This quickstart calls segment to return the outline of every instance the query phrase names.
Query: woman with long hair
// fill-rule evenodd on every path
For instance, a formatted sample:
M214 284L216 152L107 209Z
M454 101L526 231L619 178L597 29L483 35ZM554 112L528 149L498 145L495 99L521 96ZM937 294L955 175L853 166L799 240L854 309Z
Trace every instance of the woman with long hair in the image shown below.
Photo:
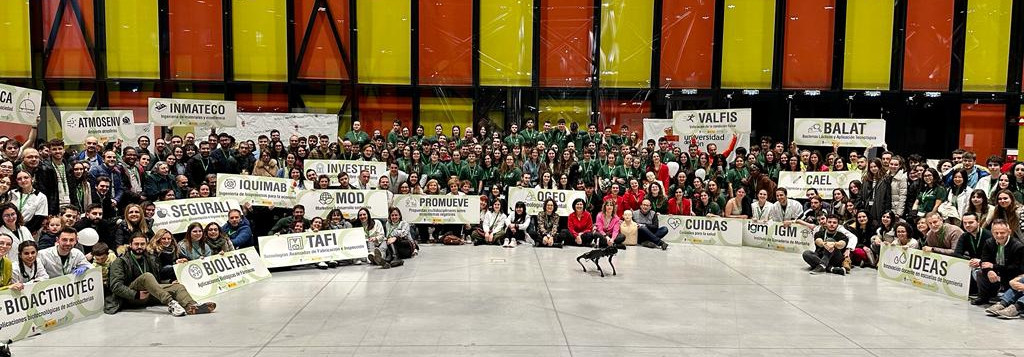
M972 213L977 217L980 226L985 227L991 222L995 214L995 210L993 206L989 204L988 196L982 189L976 189L971 192L969 199L968 206L964 213Z
M507 217L504 212L503 207L503 201L500 199L494 199L492 205L492 209L485 213L481 219L481 227L480 231L474 231L472 237L475 245L487 245L498 244L499 241L508 243L504 241L506 232Z
M535 247L563 247L563 242L565 234L563 229L560 229L560 217L557 213L557 204L553 199L549 198L542 203L542 211L537 214L537 221L535 225L534 244Z
M143 234L148 240L153 234L150 224L144 216L142 207L137 204L128 204L124 210L124 216L116 221L116 227L114 231L114 240L116 244L116 250L122 251L130 242L132 237L136 234Z
M899 223L903 222L894 211L888 211L882 215L880 222L870 240L871 244L871 252L876 261L879 256L881 245L888 242L892 242L895 238L895 228Z
M683 187L677 187L673 189L674 193L672 198L669 199L668 204L668 214L673 215L692 215L692 204L690 199L685 196Z
M886 169L879 158L873 158L868 163L868 168L864 174L862 180L864 187L863 197L868 206L864 209L871 221L876 221L880 218L881 214L892 209L891 181L891 177L886 174Z
M181 252L180 245L176 244L172 234L166 229L159 229L153 236L149 242L147 248L150 253L155 256L160 267L160 271L157 278L160 280L172 280L175 278L174 265L188 261L188 258Z
M46 271L37 259L39 249L35 241L22 241L17 250L19 258L16 265L12 263L12 277L14 281L21 283L35 283L50 279Z
M768 201L769 193L767 189L757 189L757 199L751 202L750 206L751 210L751 219L758 222L767 222L770 218L769 214L774 205L772 202Z
M971 191L968 185L967 179L969 175L966 170L953 170L951 177L951 183L948 192L946 201L953 205L956 210L956 215L942 218L953 218L959 221L962 215L969 207L970 203L969 203Z
M383 269L404 265L403 259L411 258L415 253L416 249L416 245L411 237L408 223L402 220L401 211L396 207L390 207L388 210L388 219L384 226L384 232L383 239L371 241L372 254L368 258L375 264L380 265Z
M19 210L25 219L25 225L32 232L38 232L43 220L49 215L47 196L33 187L33 176L27 171L22 170L16 173L15 178L17 186L8 193L10 202L17 205Z
M210 248L213 253L224 253L229 252L235 249L229 237L222 230L219 224L215 222L210 222L205 227L204 231L206 235L205 239L206 243Z
M1020 236L1021 230L1020 221L1021 223L1022 207L1014 200L1013 193L1008 190L1002 190L997 193L997 198L994 215L986 228L990 228L991 222L997 219L1001 219L1006 221L1010 227L1012 232ZM0 229L0 233L2 233L2 229Z
M530 224L530 216L526 214L526 207L524 202L516 202L513 214L507 218L505 239L502 246L508 248L514 248L521 242L527 239L526 231Z
M905 250L908 249L919 249L920 247L919 239L915 237L914 230L907 222L898 222L894 230L895 234L895 239L890 242L883 242L883 244L895 246Z
M384 228L381 224L371 217L370 213L368 208L364 207L359 209L356 216L356 220L353 225L355 227L361 228L366 236L368 247L376 246L377 242L385 241L385 232ZM370 262L374 262L372 258Z
M652 201L652 210L660 214L668 214L668 197L664 194L662 185L656 182L648 184L647 194L646 198Z
M922 186L912 209L918 217L922 217L926 214L932 212L937 212L939 206L947 199L948 193L940 182L941 177L937 171L933 168L928 168L922 175Z
M552 179L552 173L547 171L546 171L541 174L541 177L536 187L534 188L541 189L555 189L556 187L554 182Z
M522 177L522 171L516 166L514 157L511 155L506 155L504 161L497 173L498 177L496 181L501 183L507 187L515 187Z
M740 186L734 190L736 196L727 201L724 212L724 216L728 218L737 218L746 219L751 217L752 213L750 210L749 200L746 194L747 191L745 187Z
M616 210L616 203L613 201L606 201L602 206L601 212L598 213L595 219L593 233L596 240L594 243L595 246L602 247L615 246L621 249L626 249L619 237L619 230L621 223L621 219L615 214Z
M278 177L279 169L277 160L274 160L269 151L264 150L260 152L258 160L254 164L251 175L265 177Z
M178 242L179 250L183 256L189 260L196 260L213 255L214 254L212 250L208 245L206 241L206 236L202 224L198 222L193 222L187 227L185 236L182 240Z
M18 252L12 250L13 246L13 237L6 234L0 234L0 290L12 289L10 290L20 291L24 288L24 284L14 280L13 266L13 262L18 260L17 259ZM12 260L11 256L15 256Z
M2 217L3 224L0 228L0 235L6 235L12 238L12 242L11 247L15 247L20 245L24 241L34 240L31 233L28 228L24 225L24 221L20 212L15 204L9 202L0 205L0 214ZM18 261L17 250L11 249L8 254L8 258L10 262Z
M70 173L67 177L68 193L71 204L81 208L86 207L92 203L92 187L90 183L90 178L88 173L89 167L88 162L78 161L71 165ZM0 192L6 192L9 188L9 179L5 186L0 177ZM5 195L1 195L5 201L8 197Z
M875 267L876 263L875 256L870 247L871 242L871 238L875 233L875 229L866 211L860 211L856 216L855 220L848 225L847 229L857 237L857 244L850 252L850 257L853 264L863 267Z

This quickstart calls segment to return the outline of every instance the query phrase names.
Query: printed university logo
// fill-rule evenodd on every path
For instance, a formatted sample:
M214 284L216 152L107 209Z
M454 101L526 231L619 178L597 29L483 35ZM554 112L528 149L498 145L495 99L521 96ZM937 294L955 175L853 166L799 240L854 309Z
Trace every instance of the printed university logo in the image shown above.
M162 102L157 102L154 108L157 112L162 112L168 107L167 104L166 104Z
M235 189L237 184L236 180L234 179L225 179L224 184L224 188L231 189Z
M314 168L314 172L315 171L319 173L323 173L326 172L326 166L322 163L317 163Z
M19 111L22 113L30 113L34 112L37 108L36 104L33 100L29 99L23 99L19 104Z
M194 279L200 279L203 277L203 273L202 268L201 268L197 265L190 265L188 269L188 274Z
M822 133L822 129L821 125L816 123L817 124L813 124L810 128L808 128L807 132L813 134L818 134Z
M165 208L158 208L155 213L160 218L166 218L168 215L167 209Z

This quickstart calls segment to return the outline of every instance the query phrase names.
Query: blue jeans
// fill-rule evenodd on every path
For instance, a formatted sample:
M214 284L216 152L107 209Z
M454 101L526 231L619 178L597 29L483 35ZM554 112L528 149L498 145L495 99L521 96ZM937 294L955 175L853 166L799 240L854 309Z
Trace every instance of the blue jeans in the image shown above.
M638 243L641 243L645 241L650 241L657 245L661 245L663 237L667 235L668 231L667 227L659 227L656 231L652 232L645 226L640 226L638 229Z
M1024 305L1024 292L1016 291L1011 288L1007 289L1002 293L1001 298L1002 305L1006 306L1010 306L1012 304L1020 304Z

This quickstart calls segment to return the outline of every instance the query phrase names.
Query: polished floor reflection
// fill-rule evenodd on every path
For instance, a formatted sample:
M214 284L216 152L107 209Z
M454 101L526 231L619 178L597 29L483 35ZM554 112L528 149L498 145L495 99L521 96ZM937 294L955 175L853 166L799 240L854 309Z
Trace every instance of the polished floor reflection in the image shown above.
M573 259L586 251L580 248L552 249L430 246L400 269L382 270L366 266L351 266L328 270L307 269L278 272L269 280L214 298L219 305L216 314L176 318L157 308L96 318L14 344L14 356L219 356L625 356L987 356L1024 354L1024 339L1019 337L1024 321L1004 321L985 316L981 308L875 278L875 270L857 269L849 276L809 275L799 255L751 248L716 247L675 244L667 252L636 247L620 253L616 259L619 275L600 278L596 272L584 273Z

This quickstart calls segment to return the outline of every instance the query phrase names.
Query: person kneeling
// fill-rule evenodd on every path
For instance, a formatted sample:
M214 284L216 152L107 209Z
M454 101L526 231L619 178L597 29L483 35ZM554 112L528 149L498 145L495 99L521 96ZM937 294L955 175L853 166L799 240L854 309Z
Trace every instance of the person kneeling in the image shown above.
M108 314L114 314L123 308L136 308L160 304L167 306L170 313L175 316L200 314L213 312L217 305L211 302L198 305L188 293L183 285L177 283L167 284L161 284L154 274L158 273L160 269L155 258L147 250L147 240L144 235L139 234L132 237L127 254L120 257L112 263L109 269L109 284L113 294L106 299L104 312Z
M815 235L815 251L808 250L803 252L803 258L812 270L811 274L817 274L828 272L841 275L845 275L847 272L843 265L845 258L849 255L848 246L850 241L856 242L856 237L844 229L840 231L838 215L830 214L826 217L825 229L818 231Z

